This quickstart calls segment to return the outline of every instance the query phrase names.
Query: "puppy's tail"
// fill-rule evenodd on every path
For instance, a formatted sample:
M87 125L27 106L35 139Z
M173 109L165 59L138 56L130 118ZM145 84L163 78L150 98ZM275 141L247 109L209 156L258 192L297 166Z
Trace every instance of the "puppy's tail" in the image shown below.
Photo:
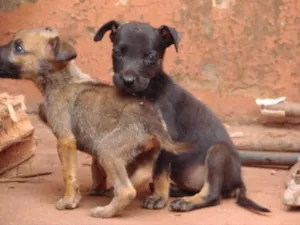
M169 152L176 153L180 153L189 151L193 143L191 142L174 142L169 138L163 138L162 136L158 136L159 141L161 145L161 149L164 149Z
M242 187L237 188L236 193L237 200L237 204L245 208L256 211L265 212L271 212L270 210L266 208L259 205L250 199L246 196L246 189L243 183L241 186Z

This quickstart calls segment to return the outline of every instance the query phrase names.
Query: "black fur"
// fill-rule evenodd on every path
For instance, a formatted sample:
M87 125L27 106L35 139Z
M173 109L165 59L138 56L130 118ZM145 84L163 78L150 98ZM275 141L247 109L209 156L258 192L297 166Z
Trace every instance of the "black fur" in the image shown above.
M17 65L9 62L8 57L11 50L11 43L6 44L8 45L0 46L0 77L2 78L19 79L20 77L20 66Z
M268 210L247 199L245 194L244 183L241 176L241 167L239 154L223 124L207 106L181 87L175 84L172 80L163 70L163 59L166 48L174 44L177 51L180 36L174 28L164 25L158 28L154 28L147 23L133 22L124 24L114 31L112 40L113 46L113 54L112 54L114 74L113 81L116 87L123 91L151 101L156 104L161 112L169 133L174 141L186 142L195 142L189 152L180 154L175 157L171 156L171 177L182 190L182 194L192 190L186 189L184 184L187 174L194 165L204 166L208 169L206 181L210 187L208 195L204 202L199 201L199 204L192 205L182 199L178 199L171 203L173 210L185 211L215 205L219 203L221 197L229 194L235 190L244 190L238 199L238 204L246 207L255 209L259 211L268 211ZM161 172L167 166L162 164L169 162L165 159L166 155L161 154L154 170L154 175ZM108 22L99 29L101 40L103 36L103 31L108 31ZM95 39L100 40L96 35ZM204 175L199 173L199 177Z
M112 31L111 35L110 36L111 40L112 38L112 36L116 29L119 29L117 28L121 25L118 21L112 20L108 22L101 27L97 32L94 37L94 41L98 41L102 40L103 37L107 31Z

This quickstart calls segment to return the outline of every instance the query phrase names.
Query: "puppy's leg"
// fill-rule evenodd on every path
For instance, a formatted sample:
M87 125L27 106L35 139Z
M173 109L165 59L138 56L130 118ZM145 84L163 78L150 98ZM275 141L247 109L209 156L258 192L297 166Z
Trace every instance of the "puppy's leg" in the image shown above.
M142 148L142 153L150 153L148 161L144 162L138 166L138 167L133 173L131 172L130 176L130 180L135 189L139 188L147 182L151 181L152 175L153 167L155 159L155 154L160 151L160 144L158 140L152 135L150 135L150 136L146 138L144 143L140 145L139 144L140 151ZM105 189L103 186L100 191L96 191L96 193L93 192L90 194L95 195L104 195L108 197L113 197L113 187L108 188L110 189ZM95 164L99 165L98 162ZM98 172L96 171L96 173L100 173Z
M57 202L56 208L60 210L67 209L73 209L77 207L81 198L81 195L79 189L76 172L77 166L77 155L76 142L75 138L71 135L58 139L57 146L58 154L61 162L64 182L65 184L65 190L64 197Z
M46 110L44 101L43 103L42 101L39 105L39 109L37 110L39 110L38 114L40 119L45 123L47 123Z
M171 183L169 192L169 196L172 197L178 198L181 197L187 196L191 196L197 193L198 192L187 190L185 190L180 188L176 185ZM154 191L154 185L153 183L149 183L149 189L152 194Z
M99 164L97 159L93 158L91 168L92 177L93 181L93 185L91 189L88 192L89 195L99 196L103 196L106 192L106 174L102 166Z
M140 166L131 174L130 179L130 180L132 184L136 190L138 189L148 182L152 179L153 167L154 162L152 160L151 162L149 161ZM104 196L112 198L114 194L112 193L114 192L113 187L111 187L107 189L103 187L98 190L98 189L94 191L92 188L90 195Z
M107 218L115 216L119 212L127 206L134 199L136 195L136 191L129 179L126 169L126 164L123 159L116 157L107 155L103 156L103 160L101 160L101 164L103 167L114 188L114 196L111 202L107 205L103 207L97 207L91 210L91 215L94 217L98 217Z
M183 212L201 208L205 207L214 206L220 203L222 187L223 187L226 167L226 162L228 162L228 154L217 146L213 146L208 152L205 165L205 180L204 185L199 193L189 197L180 198L175 200L170 203L170 210L175 211L179 211Z
M138 167L130 177L130 180L133 186L136 190L140 188L141 186L150 181L152 177L153 163L154 162L148 162ZM112 198L114 194L113 193L114 191L112 186L111 188L100 191L100 193L98 190L96 195L104 195L104 196Z
M151 180L153 173L154 164L156 163L156 160L159 155L161 148L160 143L156 137L152 135L150 135L150 136L145 142L143 145L143 150L146 154L149 153L153 154L150 156L149 154L149 160L138 167L136 171L130 176L130 179L133 185L136 189L140 187Z
M191 196L197 193L198 192L186 190L181 189L178 187L174 185L171 185L170 190L169 196L172 197L178 198L180 197L187 196Z
M156 161L153 172L153 194L145 199L142 206L145 208L150 209L160 209L166 206L169 196L170 180L169 175L170 177L170 162L171 158L170 153L165 150L162 150L159 155L157 160Z
M150 180L151 180L153 168L153 162L151 161L152 162L147 162L147 163L139 167L130 177L130 179L132 183L135 188L136 189L137 189L143 185Z

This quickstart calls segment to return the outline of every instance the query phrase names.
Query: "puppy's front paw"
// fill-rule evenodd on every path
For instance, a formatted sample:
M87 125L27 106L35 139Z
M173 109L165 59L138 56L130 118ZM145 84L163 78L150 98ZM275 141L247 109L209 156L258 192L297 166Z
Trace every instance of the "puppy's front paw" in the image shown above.
M193 210L194 206L194 204L184 200L185 199L176 199L170 203L170 210L172 211L181 212L185 212Z
M114 189L112 188L107 189L99 188L90 188L87 193L88 195L93 196L105 196L110 198L114 197Z
M106 192L107 191L103 189L91 188L89 190L88 188L87 194L91 196L104 196Z
M110 207L104 206L106 207L97 207L92 209L90 214L91 214L92 217L103 218L109 218L114 216L115 214L115 213Z
M56 207L58 210L73 209L77 208L81 199L81 197L80 193L77 193L77 194L70 197L66 197L62 198L61 199L57 201L56 206Z
M144 208L151 209L159 209L164 208L167 202L167 199L161 196L156 195L153 195L148 197L143 201L142 207Z

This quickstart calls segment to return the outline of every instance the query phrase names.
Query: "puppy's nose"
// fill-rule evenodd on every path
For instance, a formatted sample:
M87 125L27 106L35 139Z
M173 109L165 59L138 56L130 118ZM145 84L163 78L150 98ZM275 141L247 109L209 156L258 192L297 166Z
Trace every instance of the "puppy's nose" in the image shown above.
M124 75L123 77L122 75L123 82L128 85L132 85L134 82L134 77L130 75Z

